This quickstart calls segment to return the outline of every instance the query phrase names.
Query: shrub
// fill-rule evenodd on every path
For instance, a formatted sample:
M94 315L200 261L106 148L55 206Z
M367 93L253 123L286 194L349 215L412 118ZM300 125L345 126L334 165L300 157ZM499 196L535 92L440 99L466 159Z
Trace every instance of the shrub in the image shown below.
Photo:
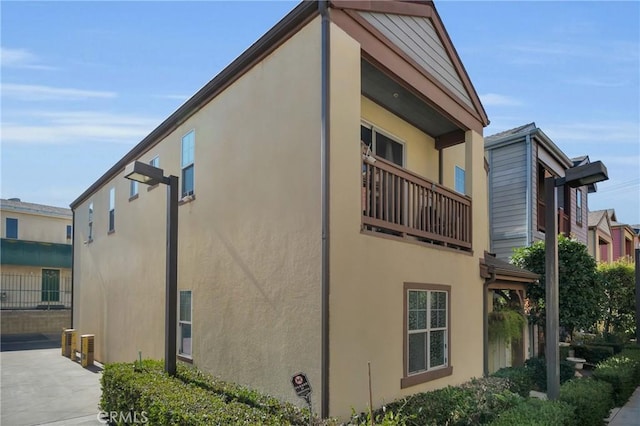
M531 398L500 414L497 419L489 424L493 426L573 426L577 424L574 420L574 407L563 402L544 401L539 399Z
M613 388L614 403L618 406L622 406L629 398L637 386L640 373L639 372L640 367L638 361L621 354L612 357L598 364L596 369L593 373L594 378L600 380L605 381L611 384Z
M100 406L103 411L145 413L149 424L166 425L253 424L271 425L290 424L308 424L308 419L296 408L283 403L281 409L276 408L274 404L270 406L258 403L263 398L269 399L249 390L243 393L237 385L230 386L238 389L238 393L248 396L243 403L239 398L232 398L181 379L177 377L169 377L163 371L161 362L146 360L139 363L123 363L106 365L101 379L102 391ZM181 365L178 368L178 376L188 374L188 368ZM292 416L297 411L298 416Z
M525 361L525 367L530 370L535 389L541 391L546 391L547 387L547 379L546 362L544 358L531 358ZM575 369L573 363L563 360L560 363L560 384L561 384L569 380L575 376Z
M590 378L584 379L573 379L563 384L560 388L559 400L567 403L575 407L575 421L582 426L602 426L604 418L608 416L610 409L614 407L613 398L613 389L610 383L596 380Z
M458 386L450 386L429 392L416 394L389 404L385 407L394 412L406 416L406 425L473 425L490 422L500 412L516 405L522 400L520 396L508 390L509 384L506 379L495 377L479 378Z
M509 367L503 368L495 372L492 376L506 378L509 382L509 390L524 397L528 397L531 389L532 389L534 384L531 370L523 366L516 367Z
M593 345L589 345L579 346L574 346L575 356L580 358L584 358L587 362L593 364L597 364L614 355L614 349L612 346L600 345Z

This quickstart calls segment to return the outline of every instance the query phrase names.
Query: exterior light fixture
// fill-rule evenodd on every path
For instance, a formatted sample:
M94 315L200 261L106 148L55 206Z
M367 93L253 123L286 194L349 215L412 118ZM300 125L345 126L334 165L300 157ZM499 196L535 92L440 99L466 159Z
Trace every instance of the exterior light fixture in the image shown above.
M608 179L607 169L601 161L590 163L565 170L565 176L560 178L552 177L545 178L545 202L546 206L545 217L546 228L545 233L545 286L546 322L545 335L546 345L545 354L547 365L547 397L551 400L558 400L560 384L559 363L559 310L558 249L557 232L558 226L557 219L556 187L567 186L572 188L589 185Z
M167 185L167 209L166 256L165 337L165 372L172 376L176 375L176 356L177 350L176 346L177 328L177 251L178 229L178 176L164 176L164 170L142 162L135 161L126 166L124 174L125 178L151 186L161 183Z

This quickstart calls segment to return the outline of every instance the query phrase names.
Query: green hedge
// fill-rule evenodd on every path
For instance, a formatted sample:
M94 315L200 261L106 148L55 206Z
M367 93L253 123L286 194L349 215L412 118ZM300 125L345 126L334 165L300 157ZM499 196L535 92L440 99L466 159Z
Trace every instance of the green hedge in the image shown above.
M555 402L531 398L500 414L497 419L489 424L493 426L576 426L577 424L574 419L575 411L574 407L561 401Z
M509 384L506 379L494 377L476 379L458 386L450 386L429 392L420 393L392 402L385 408L403 416L407 425L423 426L438 425L469 425L486 424L495 418L497 414L521 402L523 398L508 390Z
M518 394L524 397L528 397L534 384L532 370L523 366L516 367L504 367L492 374L492 376L504 378L509 381L509 389L513 392Z
M614 355L614 348L611 346L602 344L604 345L581 345L573 346L574 352L576 357L580 358L584 358L588 363L593 364L597 364L601 362Z
M640 381L640 364L638 360L621 353L610 358L598 364L592 375L593 378L610 383L613 387L613 394L615 406L622 406L629 398Z
M531 372L531 376L533 380L535 389L542 392L546 391L547 385L547 379L546 362L544 358L531 358L525 361L525 367ZM561 384L571 379L575 376L575 369L573 363L563 360L560 363L560 384Z
M573 379L560 386L559 400L567 403L575 407L575 418L578 424L582 426L602 426L604 418L608 417L610 409L614 407L613 396L613 388L610 383L590 378L585 378L581 379Z
M163 371L163 364L158 361L145 360L140 363L122 363L106 365L101 379L102 391L100 406L103 411L128 413L132 411L140 415L144 412L150 425L208 425L212 424L259 425L308 424L308 419L300 409L236 385L226 384L182 365L178 366L177 376L173 378L166 375Z

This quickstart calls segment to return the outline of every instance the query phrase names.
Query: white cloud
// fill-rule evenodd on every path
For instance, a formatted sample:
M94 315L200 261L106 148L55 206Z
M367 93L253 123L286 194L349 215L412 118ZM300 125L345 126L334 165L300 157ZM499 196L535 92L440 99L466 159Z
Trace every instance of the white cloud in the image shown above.
M37 101L60 100L81 100L93 98L114 98L118 95L114 92L85 90L72 88L60 88L48 86L16 84L3 84L0 87L2 97L6 97L23 101Z
M493 93L489 93L485 94L479 95L482 102L484 106L518 106L523 105L521 101L515 98L510 96Z
M55 67L44 65L39 63L39 58L35 55L26 49L13 49L2 47L0 47L0 63L2 67L8 67L28 69L53 70L58 69Z
M160 120L147 117L138 117L130 115L119 115L108 113L67 111L69 112L31 112L22 114L20 122L14 119L21 114L13 114L14 120L2 122L2 143L27 144L81 144L97 142L134 144L138 142L157 126Z
M612 121L605 121L599 122L580 122L545 125L545 133L555 141L562 141L563 144L580 142L595 143L601 144L605 143L628 144L632 144L637 145L640 132L640 127L638 122Z

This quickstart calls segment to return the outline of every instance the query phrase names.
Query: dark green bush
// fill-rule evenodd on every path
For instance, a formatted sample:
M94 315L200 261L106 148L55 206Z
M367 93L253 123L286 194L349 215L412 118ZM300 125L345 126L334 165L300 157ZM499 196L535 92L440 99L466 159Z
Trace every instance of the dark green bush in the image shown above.
M546 391L547 385L546 366L546 362L544 358L531 358L525 361L525 367L530 370L535 389L542 392ZM575 369L573 363L564 360L560 360L560 382L561 384L569 380L575 376Z
M393 402L385 408L402 415L407 419L407 425L425 426L432 425L474 425L488 423L500 412L517 405L523 398L508 390L509 384L506 379L495 377L476 379L459 386L450 386L429 392L416 394Z
M569 358L569 350L572 348L569 346L560 346L559 349L559 354L560 360L565 360L568 356Z
M106 365L101 379L102 391L100 407L104 411L145 413L149 424L162 425L256 424L267 425L296 424L308 424L308 419L295 407L280 403L281 407L277 408L275 403L265 403L269 398L235 385L229 387L236 389L236 398L224 393L218 393L200 384L209 382L204 375L200 376L202 383L189 383L188 377L198 374L179 364L177 377L169 377L163 371L162 362L146 360L141 363L122 363Z
M614 349L612 346L604 345L590 345L581 345L573 346L574 352L576 357L580 358L584 358L588 363L593 364L597 364L614 355Z
M612 357L598 364L593 373L593 378L610 383L613 387L613 395L615 406L622 406L630 397L638 383L639 371L640 367L638 361L621 354Z
M489 424L493 426L570 426L578 425L574 419L574 407L563 402L544 401L533 398L531 398L500 414L497 419Z
M520 366L516 367L509 367L503 368L493 373L493 376L507 379L509 382L509 389L513 392L518 394L524 397L528 397L530 392L534 385L532 371L524 366Z
M590 378L584 379L573 379L563 384L560 388L559 400L567 403L575 407L575 419L580 426L602 426L604 418L608 417L610 409L614 407L613 398L613 389L610 383Z

